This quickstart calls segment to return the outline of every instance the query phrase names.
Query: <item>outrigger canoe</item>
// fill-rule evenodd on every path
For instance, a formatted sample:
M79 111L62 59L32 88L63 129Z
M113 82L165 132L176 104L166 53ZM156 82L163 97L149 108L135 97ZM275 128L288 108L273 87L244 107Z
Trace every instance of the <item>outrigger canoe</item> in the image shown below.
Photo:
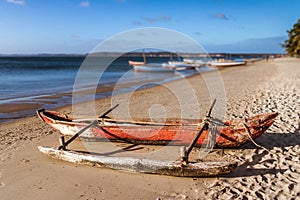
M90 128L81 135L81 137L90 139L105 140L121 142L123 141L135 144L170 145L189 145L190 143L201 128L202 120L194 119L171 120L164 123L154 122L148 122L144 121L140 122L113 119L104 117L102 118L97 118L98 122L96 125ZM196 142L195 146L200 146L208 142L207 138L213 136L213 141L218 148L226 148L237 147L260 136L273 124L274 120L279 113L276 112L265 114L261 114L243 119L238 119L225 121L221 124L217 125L212 129L205 130ZM70 116L53 111L50 111L42 109L37 111L38 116L49 125L53 128L57 130L63 135L68 136L72 136L92 122L95 119L74 119Z
M218 162L189 162L189 155L200 135L209 128L212 109L215 104L216 100L214 100L209 110L205 119L202 124L199 132L195 136L188 147L184 146L180 148L180 161L152 160L143 158L119 157L113 157L103 156L103 154L69 150L66 147L80 135L93 127L97 126L101 129L103 128L98 125L100 120L94 120L89 124L81 129L69 139L66 142L63 135L60 139L61 146L57 148L45 147L38 147L41 152L54 158L55 158L74 163L82 164L99 167L104 167L113 169L131 171L143 173L189 177L199 177L216 176L232 172L237 166L237 162L228 162L224 161ZM119 103L103 114L99 118L104 117L119 105ZM144 122L140 122L139 124L148 125ZM151 123L152 127L155 123Z

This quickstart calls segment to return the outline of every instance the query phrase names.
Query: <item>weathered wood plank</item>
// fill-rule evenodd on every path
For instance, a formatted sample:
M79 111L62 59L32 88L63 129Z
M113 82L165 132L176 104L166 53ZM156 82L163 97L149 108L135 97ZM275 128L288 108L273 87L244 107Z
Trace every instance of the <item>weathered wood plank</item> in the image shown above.
M77 151L70 151L58 150L54 148L49 147L45 147L39 146L38 148L41 152L54 158L59 159L73 163L88 165L98 167L104 167L113 169L144 173L166 175L172 176L191 177L201 177L216 176L229 173L233 171L237 167L237 163L233 162L205 162L189 163L185 166L182 167L180 162L168 161L159 161L146 159L142 159L127 157L110 157L90 154L75 152Z

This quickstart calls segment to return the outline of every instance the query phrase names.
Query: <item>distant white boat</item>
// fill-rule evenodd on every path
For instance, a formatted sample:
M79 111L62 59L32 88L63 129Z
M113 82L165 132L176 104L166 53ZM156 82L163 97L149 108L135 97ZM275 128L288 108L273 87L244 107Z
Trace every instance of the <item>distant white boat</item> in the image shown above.
M146 56L144 52L143 53L143 62L139 61L135 61L129 60L128 62L130 67L131 66L138 66L145 65L147 63L146 58Z
M164 68L168 68L176 70L193 70L197 67L193 64L189 64L182 62L175 62L169 61L169 63L163 63L162 66Z
M184 57L183 62L191 64L195 64L199 66L204 66L208 63L203 61L204 60L197 59L185 58Z
M140 65L135 65L133 66L134 70L134 71L139 72L172 72L173 74L174 70L173 68L166 68L161 65L163 64L157 63L148 63L150 64Z
M213 61L209 63L209 65L219 67L224 67L237 66L246 65L246 62L244 61L238 61L230 60L220 59L222 60Z
M144 65L147 63L138 61L133 61L129 60L128 62L130 66L132 66L136 65L136 66L140 65Z
M204 66L204 63L194 63L188 62L182 61L184 62L178 61L169 61L168 63L164 63L163 66L165 68L172 68L178 71L181 70L194 70L199 67Z

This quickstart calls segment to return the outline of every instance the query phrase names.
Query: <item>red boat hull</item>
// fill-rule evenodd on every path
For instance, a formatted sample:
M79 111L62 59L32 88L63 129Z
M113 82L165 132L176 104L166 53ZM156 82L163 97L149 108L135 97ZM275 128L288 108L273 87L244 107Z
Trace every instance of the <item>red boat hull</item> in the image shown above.
M144 122L143 124L135 122L120 122L112 120L107 121L104 119L99 119L99 124L96 126L91 128L84 133L82 137L104 140L115 141L123 141L137 144L172 145L189 145L195 136L199 131L201 127L201 120L187 119L168 122L166 125L161 125ZM237 147L245 143L251 139L248 137L255 139L264 133L273 123L277 113L271 113L269 114L262 114L245 119L233 120L224 122L224 125L218 126L213 130L204 131L197 141L196 146L200 146L209 142L213 143L220 148ZM82 128L88 125L91 121L73 121L73 119L53 111L38 111L39 117L55 129L64 135L73 135ZM250 134L247 130L244 124L250 129Z

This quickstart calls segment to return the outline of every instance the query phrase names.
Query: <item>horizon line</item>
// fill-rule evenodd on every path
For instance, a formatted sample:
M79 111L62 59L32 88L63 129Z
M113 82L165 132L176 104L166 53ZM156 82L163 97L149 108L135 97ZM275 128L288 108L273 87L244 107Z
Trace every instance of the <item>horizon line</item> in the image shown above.
M0 53L0 57L7 56L53 56L85 56L99 54L124 54L132 54L143 53L143 51L139 51L135 52L105 52L85 53ZM197 55L201 54L201 55L206 54L213 55L218 54L225 55L223 54L229 55L227 54L234 55L280 55L287 55L287 53L286 52L282 53L264 53L260 52L254 53L246 53L240 52L240 53L220 52L212 52L202 53L182 52L173 52L155 51L144 52L149 55L150 53L155 54L164 54L168 53L179 54L184 54Z

